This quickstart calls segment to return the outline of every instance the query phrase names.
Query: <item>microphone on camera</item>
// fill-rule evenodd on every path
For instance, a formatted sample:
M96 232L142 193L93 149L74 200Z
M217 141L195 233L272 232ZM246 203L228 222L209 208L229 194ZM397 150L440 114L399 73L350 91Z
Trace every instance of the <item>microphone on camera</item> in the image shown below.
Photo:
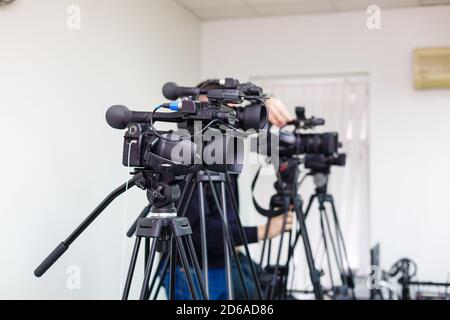
M126 106L120 105L115 105L110 107L109 107L106 113L105 117L107 122L112 128L119 129L125 129L129 123L148 123L151 117L151 112L134 111L130 111Z
M131 111L126 107L122 105L115 105L110 107L109 107L106 113L105 117L107 122L112 128L119 129L124 129L126 128L129 121L128 121L131 117Z
M200 89L195 87L182 87L173 82L168 82L163 86L162 91L163 95L166 99L171 100L176 100L181 97L192 96L196 96L200 93Z
M108 108L105 117L107 122L112 128L119 129L125 129L129 123L145 123L149 122L152 116L152 112L140 111L130 111L126 106L120 105L115 105ZM161 104L155 107L154 112L161 108L169 109L173 111L179 111L183 105L178 101L175 101L167 103Z
M250 89L254 87L259 88L251 84L247 84L241 85L237 79L229 78L225 78L221 79L209 79L203 82L196 87L182 87L173 82L168 82L163 86L162 91L165 98L170 100L174 100L185 97L196 97L201 94L206 94L209 92L205 87L212 85L219 86L223 89L238 89L240 85L245 91Z

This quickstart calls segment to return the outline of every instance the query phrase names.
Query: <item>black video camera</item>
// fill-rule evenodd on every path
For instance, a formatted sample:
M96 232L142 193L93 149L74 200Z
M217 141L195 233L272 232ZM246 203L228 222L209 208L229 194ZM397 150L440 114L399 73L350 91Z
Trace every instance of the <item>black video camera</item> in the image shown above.
M267 136L267 147L264 151L262 147L257 148L259 152L263 153L267 152L268 157L272 155L273 151L278 151L279 158L290 157L307 154L317 154L332 155L336 153L340 145L338 139L338 135L336 132L314 133L300 133L299 130L304 129L311 129L325 123L324 119L312 117L306 119L304 107L296 107L296 119L287 124L294 126L294 130L290 132L281 130L277 136L269 132ZM278 140L277 150L273 150L273 141L275 141Z
M250 130L259 130L267 124L267 112L263 101L252 97L236 89L212 89L207 92L208 102L202 102L190 99L172 102L160 105L152 112L141 112L131 111L124 106L115 105L109 108L106 114L106 120L111 127L118 129L127 129L124 137L123 162L125 166L144 168L150 168L154 170L171 170L177 174L183 174L204 168L212 171L225 172L241 172L243 163L243 136L236 129ZM177 123L180 129L185 129L182 135L171 131L159 132L154 127L154 123L159 121ZM235 106L245 101L250 101L251 105L245 107ZM155 112L161 108L169 109L175 112ZM202 136L198 142L199 133L208 137L209 141L203 141Z

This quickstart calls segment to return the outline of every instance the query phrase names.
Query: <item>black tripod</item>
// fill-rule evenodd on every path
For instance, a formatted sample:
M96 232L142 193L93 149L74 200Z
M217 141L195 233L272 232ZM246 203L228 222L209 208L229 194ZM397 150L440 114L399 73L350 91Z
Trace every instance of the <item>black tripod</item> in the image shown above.
M314 176L315 189L315 193L310 196L307 208L305 212L305 218L307 217L315 199L317 199L319 208L321 233L328 269L334 299L347 299L351 298L355 299L354 284L354 278L353 273L350 267L348 256L334 201L333 196L327 192L328 180L328 173L324 172L317 172L313 171L308 174ZM336 285L333 276L333 264L330 255L330 250L333 253L334 261L339 273L341 279L342 285ZM330 218L326 208L327 202L331 208L331 216ZM298 233L294 245L294 247L298 239L299 235ZM334 232L332 228L332 222L334 225Z
M230 210L227 206L227 196L230 197L233 211L238 225L237 229L247 257L252 275L253 280L256 286L257 299L261 299L262 295L258 276L250 255L247 238L242 226L238 212L238 207L237 200L232 188L231 178L228 174L205 171L200 171L186 177L183 192L178 203L179 213L184 217L196 191L198 191L199 203L199 217L201 240L201 247L202 269L205 281L206 291L208 290L208 270L207 247L207 237L205 207L205 192L208 184L212 192L212 198L222 221L223 229L224 252L225 262L226 282L228 299L234 299L234 290L232 278L231 257L233 257L239 277L246 299L252 299L244 279L241 263L235 249L235 243L228 224L227 214ZM157 270L159 271L153 278L150 285L149 292L153 292L156 285L155 291L152 299L156 299L169 269L169 256L165 255L161 255ZM136 222L130 229L126 235L130 236L134 234L136 227ZM140 218L145 217L148 213L148 207L141 212ZM159 284L156 286L157 278L159 278Z
M148 299L149 292L148 285L155 256L157 251L170 258L171 275L170 284L170 297L174 296L175 276L175 266L178 255L185 270L190 270L190 265L194 268L197 282L203 299L208 299L204 281L202 277L198 261L195 254L191 236L192 232L187 218L178 217L174 204L180 195L179 178L169 174L156 172L152 170L136 169L132 179L123 184L106 197L97 207L74 231L68 238L55 248L47 258L39 265L34 274L39 277L43 275L69 247L76 239L100 214L113 200L128 189L136 185L142 189L147 190L147 196L151 206L146 206L151 214L151 218L139 218L136 225L136 239L125 285L122 298L127 299L129 293L141 241L144 237L148 246L153 238L150 251L146 251L144 279L141 288L140 299ZM186 271L186 278L192 298L198 299L193 276Z
M288 241L285 242L285 232L282 232L277 253L277 257L274 266L270 262L272 242L268 237L268 231L270 227L271 220L275 215L283 214L283 230L285 229L287 213L291 207L294 211L299 225L298 236L302 237L313 290L316 300L323 300L323 293L320 281L321 272L316 269L312 252L308 233L305 221L306 216L303 212L302 208L303 202L301 197L298 193L298 183L300 159L296 158L287 158L280 165L280 169L277 174L277 181L274 186L277 192L271 199L271 210L264 210L254 201L255 206L258 211L269 218L266 227L260 263L262 267L265 254L266 246L268 247L267 254L267 261L262 278L265 289L266 299L285 299L287 294L287 282L289 271L289 263L292 256L295 243L292 246L292 231L289 232ZM286 242L288 245L288 255L286 263L281 264L281 253ZM252 189L254 187L258 174L253 181Z

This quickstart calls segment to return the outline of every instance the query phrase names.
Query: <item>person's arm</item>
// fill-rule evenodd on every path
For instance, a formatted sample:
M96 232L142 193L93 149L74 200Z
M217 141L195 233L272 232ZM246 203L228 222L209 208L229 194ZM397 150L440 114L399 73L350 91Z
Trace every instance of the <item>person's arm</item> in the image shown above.
M271 239L281 234L282 230L284 215L279 215L277 216L272 218L270 222L268 233L268 238ZM293 213L289 211L286 217L286 225L284 231L289 231L292 229L293 217ZM258 240L263 240L265 236L266 226L266 224L257 227L257 232Z

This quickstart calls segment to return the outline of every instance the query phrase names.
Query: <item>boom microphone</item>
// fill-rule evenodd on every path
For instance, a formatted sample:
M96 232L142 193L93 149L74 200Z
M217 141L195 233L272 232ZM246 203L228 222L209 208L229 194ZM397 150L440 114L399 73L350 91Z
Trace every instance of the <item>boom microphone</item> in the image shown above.
M169 122L173 122L178 123L184 120L183 116L178 112L169 112L165 113L140 111L130 111L126 106L120 105L115 105L108 108L105 117L107 122L112 128L119 129L124 129L131 123L149 123L152 119L152 117L156 121ZM159 105L157 108L165 107L164 108L176 111L180 110L180 104L177 102L172 102ZM185 106L189 104L186 102Z
M181 97L192 96L197 96L199 93L199 88L191 87L181 87L176 84L177 83L172 82L168 82L162 87L162 92L165 98L171 100L175 100Z
M130 111L126 106L120 105L115 105L110 107L109 107L106 113L105 117L107 122L112 128L119 129L125 129L129 123L145 123L149 121L152 113L146 112Z

